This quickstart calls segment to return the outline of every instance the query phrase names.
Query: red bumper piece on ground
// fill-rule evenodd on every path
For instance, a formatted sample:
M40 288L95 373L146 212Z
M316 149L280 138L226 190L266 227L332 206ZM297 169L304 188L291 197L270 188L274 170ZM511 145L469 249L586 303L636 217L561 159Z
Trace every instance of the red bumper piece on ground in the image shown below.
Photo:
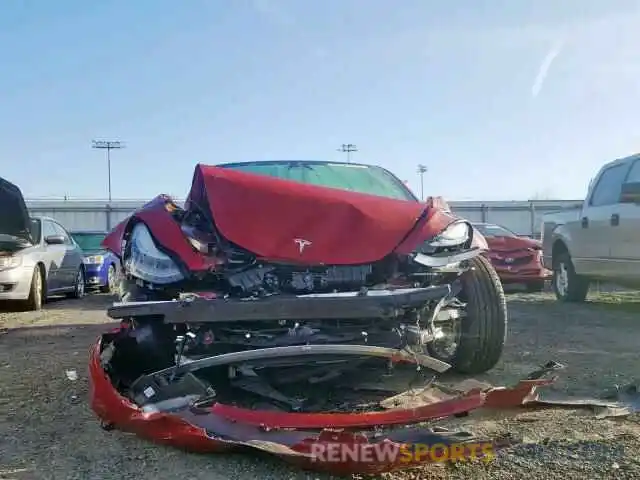
M485 395L477 390L458 397L433 404L423 405L413 408L380 412L360 413L293 413L251 410L222 404L216 404L212 406L211 411L233 421L264 428L287 428L310 429L337 428L370 428L374 426L382 426L414 424L434 419L447 417L468 412L484 405Z
M425 427L409 425L462 413L484 406L501 408L521 406L540 382L531 379L528 391L522 383L515 389L477 389L437 402L409 409L359 414L296 414L249 410L218 404L206 410L189 409L170 413L148 413L119 394L105 373L100 362L100 341L91 350L89 367L91 408L102 421L103 426L133 433L155 442L196 452L225 452L237 447L250 447L276 455L286 461L308 469L327 471L340 475L359 473L379 473L440 460L432 454L419 456L410 454L416 445L436 445L457 452L456 459L478 458L477 446L481 441L466 432L433 432ZM372 434L372 427L400 425L401 429L386 427L384 436ZM329 457L317 454L330 451L338 455ZM482 441L497 448L504 446L497 443ZM345 431L346 428L364 428L360 431Z

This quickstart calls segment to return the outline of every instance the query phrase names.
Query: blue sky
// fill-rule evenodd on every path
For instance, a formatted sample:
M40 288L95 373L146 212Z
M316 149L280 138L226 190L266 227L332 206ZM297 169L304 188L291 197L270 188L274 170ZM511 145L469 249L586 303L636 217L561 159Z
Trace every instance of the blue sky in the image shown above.
M26 197L107 198L105 152L90 149L92 139L124 140L128 148L112 153L113 198L146 198L162 192L185 197L195 164L267 159L342 159L336 148L343 143L355 143L359 149L353 160L386 166L419 192L417 164L426 163L425 191L454 200L528 199L534 197L581 198L591 177L605 161L640 151L640 50L636 33L640 24L640 2L627 0L482 0L450 2L431 0L186 0L84 1L8 0L0 11L0 175L20 185Z

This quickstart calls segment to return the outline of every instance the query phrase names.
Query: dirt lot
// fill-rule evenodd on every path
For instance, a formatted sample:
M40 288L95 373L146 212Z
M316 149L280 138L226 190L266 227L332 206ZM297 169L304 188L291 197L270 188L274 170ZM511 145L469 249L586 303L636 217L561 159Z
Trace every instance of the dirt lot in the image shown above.
M53 302L41 313L0 313L0 478L32 479L106 479L127 478L150 479L228 479L252 478L320 479L329 477L297 471L276 460L245 455L196 455L154 445L126 434L102 431L87 405L86 367L88 347L105 328L104 308L111 299L98 294L79 301L68 300ZM576 306L560 305L547 294L511 294L508 299L511 317L509 344L501 364L483 379L499 385L514 383L539 365L553 359L569 366L554 389L575 394L598 395L611 386L635 381L640 335L640 296L625 293L603 294L592 295L590 303ZM547 410L500 417L468 418L440 423L486 434L511 434L523 439L525 443L511 449L489 465L477 463L454 466L433 466L414 471L384 475L390 479L469 478L640 478L640 463L638 455L640 425L636 417L622 420L598 419L582 411ZM69 381L65 370L77 370L78 381Z

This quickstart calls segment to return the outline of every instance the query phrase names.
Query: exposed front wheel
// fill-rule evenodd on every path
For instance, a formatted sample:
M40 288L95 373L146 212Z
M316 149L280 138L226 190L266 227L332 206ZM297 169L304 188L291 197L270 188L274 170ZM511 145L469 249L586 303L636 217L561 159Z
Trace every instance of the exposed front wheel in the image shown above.
M445 331L443 339L437 339L428 346L429 353L436 358L451 364L453 371L466 374L477 374L485 372L493 368L501 358L506 339L507 319L507 311L506 300L501 282L490 262L481 255L470 261L471 268L461 276L462 290L459 300L466 304L465 316L454 320L449 331ZM447 349L441 348L446 344L450 347Z
M568 252L563 252L553 257L553 277L552 282L554 292L558 301L575 303L585 301L589 288L589 282L584 278L576 274L571 258Z

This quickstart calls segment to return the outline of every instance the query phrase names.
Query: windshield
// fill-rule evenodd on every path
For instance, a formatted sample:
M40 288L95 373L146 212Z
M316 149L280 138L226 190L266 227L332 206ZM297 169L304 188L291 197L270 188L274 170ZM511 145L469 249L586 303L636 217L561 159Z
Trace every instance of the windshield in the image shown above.
M511 237L518 237L515 233L501 226L492 224L474 224L474 226L483 236L488 237L496 237L500 236Z
M104 249L101 244L106 235L105 233L92 233L76 232L71 234L75 241L84 252L96 252Z
M343 163L291 161L267 161L263 162L239 163L219 165L224 168L264 175L315 185L403 200L416 201L415 197L403 183L389 172L381 167Z

